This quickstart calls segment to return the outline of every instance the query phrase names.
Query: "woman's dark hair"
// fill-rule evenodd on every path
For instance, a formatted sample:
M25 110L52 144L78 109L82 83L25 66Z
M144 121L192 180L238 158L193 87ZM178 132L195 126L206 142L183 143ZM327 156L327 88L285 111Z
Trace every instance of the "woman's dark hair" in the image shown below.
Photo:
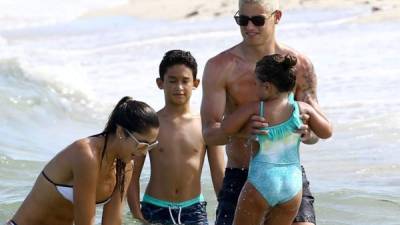
M264 56L261 60L257 62L255 72L258 79L263 82L269 82L276 86L279 92L288 92L293 90L295 86L296 79L294 66L295 66L297 62L297 57L290 55L283 56L279 54L270 55Z
M142 133L147 131L151 128L159 128L159 122L156 111L148 105L146 103L134 100L131 97L127 96L121 99L117 104L110 115L108 121L104 130L102 133L105 137L105 142L104 147L102 153L102 160L104 157L108 138L110 134L115 134L118 125L130 132ZM121 194L121 198L123 198L124 189L125 173L125 168L126 164L120 159L117 159L116 166L116 175L117 185L119 189ZM125 135L129 135L125 131L124 129Z
M159 69L159 73L161 80L164 80L164 76L168 69L169 68L175 65L183 64L184 65L191 69L193 75L193 79L196 79L197 73L197 63L195 59L189 51L177 50L171 50L167 52L166 52L160 64Z

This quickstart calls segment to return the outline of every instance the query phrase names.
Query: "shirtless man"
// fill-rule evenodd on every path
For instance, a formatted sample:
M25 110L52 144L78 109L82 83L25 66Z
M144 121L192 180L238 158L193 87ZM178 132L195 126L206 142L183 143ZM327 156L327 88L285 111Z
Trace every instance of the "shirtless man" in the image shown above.
M203 97L201 111L203 126L203 135L208 145L221 145L226 144L226 151L228 159L222 189L218 196L218 205L216 219L216 224L230 225L232 222L239 194L246 180L251 153L250 148L246 144L248 136L246 133L261 134L266 133L258 128L267 126L264 119L255 115L251 119L250 123L245 127L241 133L233 136L226 135L221 128L221 122L225 114L229 115L241 106L252 101L258 101L254 71L256 62L264 56L277 53L283 55L291 54L297 57L298 62L295 68L296 72L295 100L306 102L318 109L316 90L317 85L316 76L311 62L306 56L276 41L275 36L275 27L282 17L282 13L279 9L279 0L239 0L239 10L235 16L236 22L239 26L244 41L210 59L207 63L203 78ZM293 223L295 225L315 225L315 214L313 205L314 199L309 189L309 184L303 168L303 191L300 209ZM319 140L309 131L305 124L301 131L304 143L313 144ZM303 121L307 124L307 115L303 115Z
M224 170L224 152L222 147L206 146L202 133L201 117L192 113L190 107L190 99L192 90L196 89L200 81L196 79L197 69L197 64L191 53L179 50L173 50L166 53L160 65L160 76L157 80L158 87L164 90L165 102L165 107L158 112L160 124L160 132L158 138L159 146L150 152L151 176L140 209L139 194L139 180L145 157L139 157L135 159L134 170L130 187L128 191L128 201L132 214L136 218L153 223L170 224L194 224L199 225L208 224L205 201L201 191L201 173L206 152L208 157L214 187L216 194L221 190Z

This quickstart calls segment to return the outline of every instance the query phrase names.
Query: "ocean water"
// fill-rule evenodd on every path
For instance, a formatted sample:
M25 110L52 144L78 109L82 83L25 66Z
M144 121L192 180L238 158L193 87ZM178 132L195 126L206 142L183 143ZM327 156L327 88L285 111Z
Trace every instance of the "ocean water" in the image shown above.
M200 67L200 78L206 60L241 40L239 31L232 18L223 18L194 21L190 20L182 21L145 20L129 17L107 17L83 18L79 16L88 11L121 3L125 1L71 0L58 3L49 0L16 1L0 1L0 137L0 224L12 216L30 190L36 177L49 159L74 140L101 131L113 106L122 96L129 95L146 102L159 110L163 105L163 93L155 87L159 63L165 51L176 48L190 50L197 59ZM368 8L355 8L346 10L295 10L286 12L278 28L278 39L308 55L314 63L318 78L318 96L320 104L334 124L334 137L312 146L302 146L302 159L316 199L315 203L318 225L363 225L368 224L399 225L400 196L400 100L397 93L400 71L398 64L400 48L400 22L388 22L361 24L349 22L354 18L370 13ZM204 194L207 200L210 222L214 221L216 201L206 162L202 181ZM193 109L200 110L201 88L194 92L192 99ZM146 185L149 177L149 164L147 160L142 177L142 191ZM135 224L126 207L124 213L124 224ZM96 222L100 224L101 213L99 209Z

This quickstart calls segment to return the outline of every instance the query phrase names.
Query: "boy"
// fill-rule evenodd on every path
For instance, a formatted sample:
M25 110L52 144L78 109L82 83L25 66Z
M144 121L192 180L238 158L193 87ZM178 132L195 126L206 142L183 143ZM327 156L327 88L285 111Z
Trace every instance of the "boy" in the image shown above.
M151 175L140 209L139 196L140 192L139 180L145 157L135 158L135 162L132 179L128 192L128 202L133 216L138 219L153 223L170 224L208 224L206 209L206 203L201 193L201 175L204 159L207 152L214 189L217 194L221 188L224 171L224 152L222 147L216 147L206 146L202 134L201 117L191 113L190 106L190 98L193 90L197 88L200 81L196 78L197 72L197 64L191 53L180 50L172 50L166 53L160 64L159 70L160 76L157 80L158 87L164 91L165 107L158 112L160 127L158 139L159 143L158 147L150 152Z

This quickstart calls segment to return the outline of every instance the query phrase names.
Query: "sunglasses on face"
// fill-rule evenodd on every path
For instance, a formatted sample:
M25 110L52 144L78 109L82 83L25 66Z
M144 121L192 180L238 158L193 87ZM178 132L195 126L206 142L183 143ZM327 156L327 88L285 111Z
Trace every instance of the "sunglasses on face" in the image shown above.
M255 26L264 26L266 20L270 18L276 11L272 12L268 17L266 17L263 15L258 15L249 17L249 16L244 15L240 15L238 10L238 12L235 14L234 18L236 22L239 26L247 26L250 20Z
M138 140L137 139L133 134L126 129L124 130L127 132L130 137L131 138L137 143L138 147L139 148L143 148L147 150L148 151L149 151L153 149L158 145L158 141L156 141L150 144L145 142L142 142Z

